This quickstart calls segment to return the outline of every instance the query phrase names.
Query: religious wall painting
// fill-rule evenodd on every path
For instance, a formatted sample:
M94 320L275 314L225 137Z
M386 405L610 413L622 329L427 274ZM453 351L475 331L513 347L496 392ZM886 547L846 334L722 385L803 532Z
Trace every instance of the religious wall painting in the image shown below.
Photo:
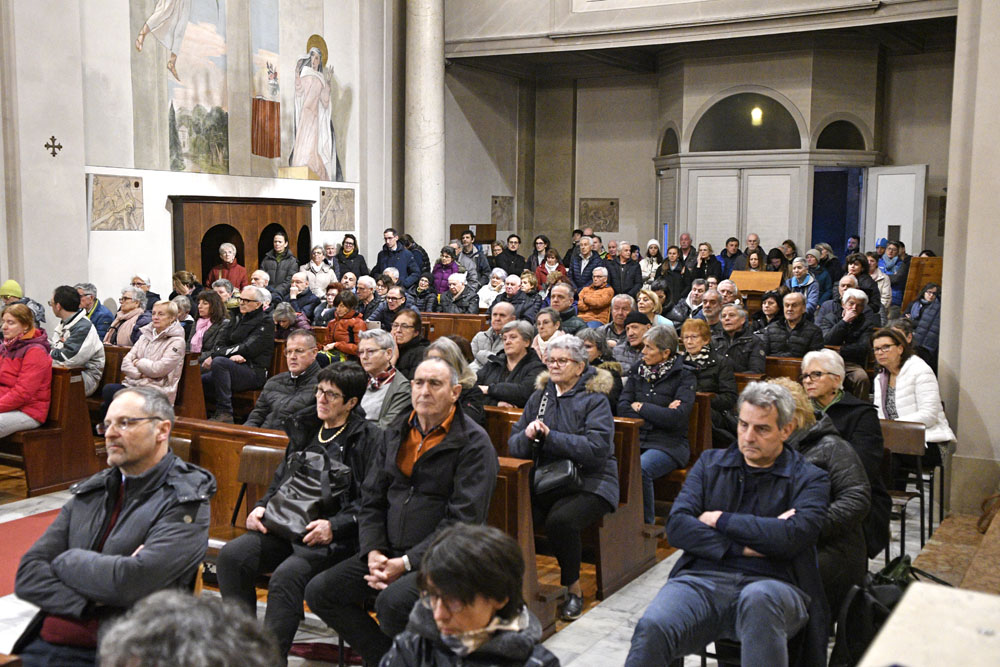
M90 231L144 231L142 178L107 175L96 175L92 176Z
M499 230L514 230L514 196L506 196L494 195L491 199L491 223Z
M279 158L281 154L280 127L279 35L279 0L250 0L250 27L252 87L251 132L251 151L253 155L269 158Z
M351 188L342 188L320 187L320 231L355 231L355 190Z
M332 93L334 67L327 65L328 51L326 42L320 35L312 34L305 44L305 54L297 59L294 74L294 107L293 144L289 157L289 167L309 167L320 180L343 181L343 175L337 148L336 132L333 121L335 104Z
M577 226L581 228L592 227L595 232L619 232L619 200L615 198L580 198L579 203L579 220Z

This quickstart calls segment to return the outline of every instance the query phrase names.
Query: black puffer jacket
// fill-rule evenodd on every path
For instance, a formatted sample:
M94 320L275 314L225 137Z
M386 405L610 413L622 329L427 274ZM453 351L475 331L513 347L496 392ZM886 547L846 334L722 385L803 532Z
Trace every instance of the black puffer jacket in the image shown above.
M466 314L479 314L479 299L476 291L467 286L463 290L456 298L449 290L441 293L439 302L435 308L436 312Z
M524 407L535 388L535 380L546 368L533 349L529 347L525 355L512 370L508 371L505 353L501 352L489 356L488 362L477 372L477 384L489 387L486 397L486 404L496 406L499 402L503 401L520 408Z
M501 292L495 299L488 310L488 317L491 317L493 308L497 303L507 302L514 306L516 319L534 322L536 316L541 307L541 299L535 294L529 295L522 291L518 291L512 297L505 292Z
M559 660L541 644L541 627L539 621L524 607L521 613L528 619L525 629L518 631L498 631L485 643L469 655L461 657L443 642L432 612L421 604L415 604L412 610L406 630L395 637L392 647L380 663L382 667L559 667Z
M761 334L764 351L767 356L794 357L801 358L808 352L822 349L825 345L822 333L818 326L804 318L799 323L794 329L790 329L786 321L776 321L767 326Z
M694 369L696 380L696 391L715 394L711 401L712 412L727 413L735 406L738 393L732 364L730 360L710 349L706 360L693 361L685 352L681 357L687 365Z
M618 414L623 417L637 418L645 420L640 427L640 448L645 449L657 449L671 456L679 469L688 463L690 455L690 447L688 439L688 423L695 399L696 378L692 369L677 358L668 372L654 383L648 382L639 375L639 364L629 372L618 406ZM643 404L638 412L632 409L631 404L637 401ZM680 400L680 405L676 408L667 407L675 400Z
M287 248L279 262L273 249L268 251L260 264L260 268L270 276L269 287L284 299L288 298L292 275L299 270L300 263Z
M412 380L414 371L419 364L423 361L426 350L430 342L418 332L417 336L406 343L398 345L399 353L399 358L395 365L396 369L402 373L408 380Z
M272 318L261 307L245 315L241 314L230 320L219 336L217 343L211 354L212 358L221 356L230 357L238 354L245 357L247 366L252 369L260 384L263 385L270 367L274 351L274 324Z
M315 361L297 377L293 378L290 372L283 372L267 380L253 409L244 424L248 426L276 429L280 428L285 419L306 409L315 410L315 399L316 379L320 370L319 364Z
M612 377L613 385L608 394L610 404L613 416L618 416L618 406L624 385L623 378L623 365L611 355L606 356L608 357L599 358L589 364L596 368L601 368L608 371Z
M723 278L723 266L716 256L710 255L708 259L702 261L701 267L697 267L697 257L695 260L688 273L691 281L699 278L706 279L713 276L721 281Z
M438 295L432 287L422 291L418 291L416 284L407 290L407 295L413 302L417 309L421 312L435 312L438 301Z
M496 451L486 432L464 413L461 407L457 407L451 427L442 441L417 459L409 478L401 472L396 462L401 444L408 436L412 426L407 412L399 417L386 432L386 445L381 448L363 487L361 509L358 515L360 554L378 550L390 557L407 555L412 567L418 570L423 555L438 530L455 522L480 524L485 522L499 467Z
M824 337L825 345L841 345L840 356L847 362L852 362L862 366L866 364L872 345L871 336L875 329L880 326L880 316L869 308L864 308L860 316L849 323L845 322L842 317L834 324Z
M734 372L747 373L765 373L766 356L764 353L761 338L752 332L749 324L745 324L743 328L732 336L724 331L712 334L712 347L720 355L729 359L732 364Z
M604 266L607 268L609 276L609 283L614 290L615 294L627 294L635 298L643 285L642 272L639 263L631 260L623 264L617 259L613 261L606 261Z
M369 274L369 269L363 256L357 252L353 252L350 257L346 257L341 249L335 257L339 266L340 270L339 276L342 277L344 273L350 272L359 277Z

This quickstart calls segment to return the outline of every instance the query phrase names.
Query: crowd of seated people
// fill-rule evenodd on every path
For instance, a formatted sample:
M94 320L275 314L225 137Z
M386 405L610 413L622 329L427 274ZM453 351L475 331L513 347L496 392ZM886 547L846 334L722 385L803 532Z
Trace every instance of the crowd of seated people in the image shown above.
M815 483L816 503L798 542L767 550L750 538L756 506L708 518L695 514L690 499L675 505L666 528L695 559L691 576L710 576L698 559L711 530L728 536L733 568L762 576L778 570L749 559L793 557L818 548L818 572L829 614L888 541L889 496L879 472L883 447L878 418L923 422L927 428L925 466L940 466L954 439L940 404L935 374L941 286L930 282L912 304L899 303L908 257L901 243L881 244L870 257L852 248L843 264L825 243L800 255L790 240L766 253L753 233L743 251L732 237L717 257L708 241L695 244L687 233L663 255L653 239L643 255L626 238L610 241L607 253L590 229L580 230L564 258L540 235L525 259L516 234L491 255L477 245L471 230L443 248L432 269L420 245L390 228L371 271L351 234L342 243L313 246L308 263L299 265L281 232L250 279L229 243L203 284L186 270L174 273L171 300L160 300L146 274L132 275L114 314L101 304L91 283L58 287L49 302L57 321L49 335L17 284L4 283L3 340L0 361L0 436L45 423L52 364L82 368L86 394L97 391L104 369L104 344L131 347L121 366L122 383L103 386L102 422L121 388L154 387L174 403L186 352L197 353L210 419L287 431L291 453L319 442L355 474L349 508L316 523L303 540L309 551L268 533L261 519L284 474L280 468L269 491L246 520L250 533L223 550L218 571L223 593L254 609L253 581L261 571L273 572L266 622L286 655L302 614L302 599L374 664L391 648L396 662L422 641L430 651L450 635L438 620L446 603L469 594L433 578L414 579L442 524L454 520L439 504L449 494L462 494L466 521L482 522L494 463L481 462L460 490L453 466L437 460L453 448L483 456L487 405L523 409L507 444L511 455L545 463L569 458L581 472L581 486L569 494L532 494L534 521L546 535L568 594L558 613L569 622L585 608L580 579L583 531L619 506L618 469L613 442L613 415L638 418L644 522L656 523L655 481L690 464L689 424L697 392L711 393L712 444L720 459L699 459L686 484L704 484L710 467L755 466L755 456L788 465ZM802 358L800 382L780 381L784 391L758 388L748 399L737 394L737 374L764 375L768 357ZM484 327L471 340L425 337L429 314L475 315L485 310ZM752 312L736 284L738 271L780 272L779 288L763 295L760 312ZM416 476L450 487L420 489L426 519L399 528L400 484L414 490ZM649 626L665 622L658 601L632 643L636 657L650 649ZM515 623L524 607L484 607L485 619ZM761 444L749 431L772 420L780 441ZM234 394L255 391L249 417L234 413ZM271 376L275 350L282 349L286 369ZM364 610L374 596L379 625ZM807 624L801 617L788 627L795 634ZM804 472L803 461L817 465L822 473ZM508 599L477 590L483 601ZM899 485L911 461L900 462Z

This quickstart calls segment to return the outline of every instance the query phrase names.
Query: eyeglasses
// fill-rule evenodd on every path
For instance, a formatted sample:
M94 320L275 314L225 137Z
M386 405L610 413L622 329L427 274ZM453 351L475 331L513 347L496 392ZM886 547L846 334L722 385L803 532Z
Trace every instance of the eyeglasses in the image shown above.
M131 301L135 299L131 298L133 297L123 296L118 299L119 303L123 303L127 301Z
M142 281L133 281L132 283L131 281L131 286L136 287L141 287L139 288L146 286L146 283Z
M876 354L885 353L897 345L892 344L889 345L884 345L872 348Z
M328 402L332 402L338 399L343 399L345 395L329 390L324 390L318 387L315 391L315 396L318 401L321 398Z
M285 352L286 356L293 357L303 356L307 354L316 350L315 346L310 348L286 348Z
M700 334L688 334L681 336L682 340L698 340L702 339L702 335Z
M387 296L385 300L393 302L404 301L406 297L401 297Z
M97 425L96 430L99 435L105 435L113 427L120 432L127 430L133 425L140 422L152 420L163 421L157 417L140 417L132 418L122 417L109 422L109 420Z
M390 330L393 331L402 331L410 329L415 329L415 326L411 324L401 323L392 323Z
M455 599L447 598L425 592L422 592L419 599L420 604L427 609L433 611L439 603L443 605L448 612L453 615L460 613L465 609L466 605L462 601Z
M814 372L805 373L799 376L800 383L803 383L807 380L813 381L817 381L825 375L833 375L835 374L823 371L812 371Z
M252 299L247 299L242 297L238 297L238 301L242 304L249 303L258 303L259 301L260 300Z
M549 358L546 362L546 366L559 367L564 367L571 363L576 361L570 358Z

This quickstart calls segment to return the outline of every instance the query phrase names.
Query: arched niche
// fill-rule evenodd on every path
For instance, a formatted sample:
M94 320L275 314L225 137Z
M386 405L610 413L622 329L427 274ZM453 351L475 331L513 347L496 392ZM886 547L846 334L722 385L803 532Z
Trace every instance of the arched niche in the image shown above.
M267 253L273 249L273 240L275 235L280 231L289 242L289 250L294 252L291 246L292 240L283 226L277 223L271 223L264 228L261 233L258 240L258 252L257 265L259 266Z
M311 259L310 254L312 245L311 242L311 229L307 226L300 229L296 243L296 256L300 265L308 263Z
M680 152L678 135L676 131L673 127L668 127L664 133L660 145L659 155L674 155Z
M246 266L245 261L245 250L243 237L237 229L227 224L219 224L210 228L202 237L200 250L201 262L201 272L199 276L202 281L206 280L212 267L220 263L219 248L223 243L232 243L236 248L236 262L242 266Z
M689 152L754 151L759 150L792 150L802 148L800 129L792 115L780 101L762 93L749 91L729 95L716 102L701 115L693 129L689 143Z
M819 134L816 143L816 149L843 150L866 150L866 141L860 129L851 121L844 119L839 119L828 123Z

